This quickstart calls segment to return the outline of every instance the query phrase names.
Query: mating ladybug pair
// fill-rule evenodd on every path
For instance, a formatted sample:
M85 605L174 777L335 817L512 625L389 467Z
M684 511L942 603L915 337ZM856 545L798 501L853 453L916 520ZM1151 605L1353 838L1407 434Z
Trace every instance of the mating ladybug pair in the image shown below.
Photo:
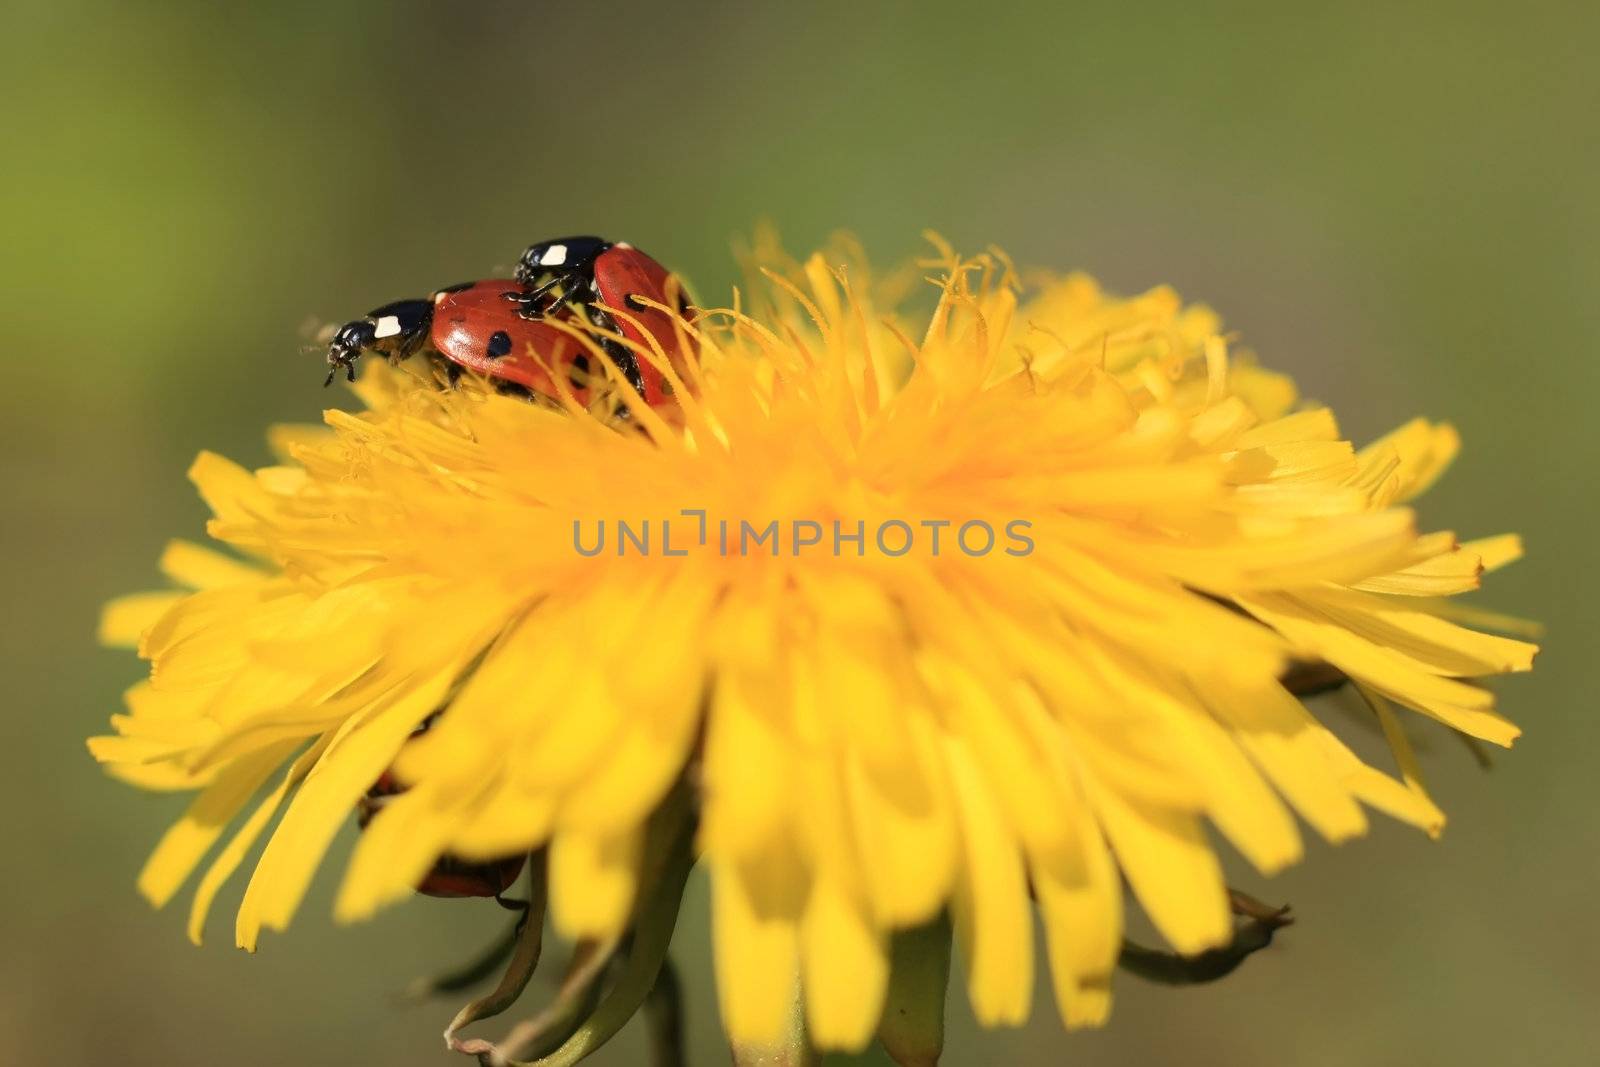
M485 375L504 391L555 397L551 368L566 372L576 384L586 379L590 370L585 344L550 323L556 320L592 330L591 336L648 404L659 404L671 395L665 377L617 337L649 348L648 332L664 353L673 354L676 341L671 317L645 301L671 306L667 270L631 245L590 235L539 241L525 250L511 279L490 279L463 283L438 290L428 298L397 300L337 329L327 351L328 384L342 368L353 382L355 360L369 351L397 360L421 353L441 363L453 382L466 369ZM629 313L614 317L596 304ZM687 302L677 296L679 312L688 311Z

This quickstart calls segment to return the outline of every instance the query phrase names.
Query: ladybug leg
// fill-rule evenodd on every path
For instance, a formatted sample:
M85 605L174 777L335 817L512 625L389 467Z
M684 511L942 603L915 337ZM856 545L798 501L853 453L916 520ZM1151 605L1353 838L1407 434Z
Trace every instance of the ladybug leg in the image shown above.
M642 395L644 391L643 376L636 353L617 339L620 333L613 316L591 305L587 309L591 322L600 331L594 338L631 386Z
M495 895L492 899L505 910L521 913L526 913L530 907L530 901L504 897L503 893Z
M465 371L464 367L445 356L430 346L423 346L421 350L433 371L444 374L447 384L451 387L456 386Z
M581 289L586 293L590 287L583 284L585 280L581 273L568 272L553 276L541 285L518 294L507 295L521 305L520 314L526 319L539 319L554 313L561 305L572 303ZM563 291L559 297L554 294L557 287Z

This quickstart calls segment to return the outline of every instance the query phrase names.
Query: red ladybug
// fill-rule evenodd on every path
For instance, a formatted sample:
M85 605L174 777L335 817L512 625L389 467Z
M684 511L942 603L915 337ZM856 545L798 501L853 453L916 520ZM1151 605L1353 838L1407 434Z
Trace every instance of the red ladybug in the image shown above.
M530 306L536 309L545 303L589 304L588 313L599 325L649 349L646 330L669 357L676 356L677 337L671 316L644 302L641 297L659 305L676 306L681 315L691 309L682 292L669 293L668 272L660 263L625 242L611 242L595 236L576 236L537 242L525 250L513 275L527 288ZM648 361L640 361L628 347L605 339L606 352L651 405L659 403L671 394L665 379ZM619 319L591 305L597 302L629 313L629 317Z
M649 344L638 324L615 318L592 304L601 303L628 311L669 355L676 355L676 337L670 317L643 304L638 298L668 303L668 273L659 263L628 245L586 236L535 243L524 253L512 279L468 282L440 290L427 299L408 299L387 304L337 329L328 348L328 384L342 367L353 381L355 360L371 351L398 360L422 351L444 362L453 380L466 368L486 375L506 390L556 395L547 367L576 372L575 384L591 369L584 345L550 324L551 320L596 327L592 335L648 404L664 403L672 392L662 373L614 338L616 333L644 346ZM688 304L680 297L677 306L686 312Z
M585 370L587 361L582 343L543 320L524 315L526 292L512 279L492 279L460 284L437 291L430 298L401 300L374 309L366 318L348 323L335 332L328 351L329 382L341 367L354 379L354 361L368 351L400 360L423 351L440 358L454 380L464 369L480 373L513 390L556 396L547 366Z

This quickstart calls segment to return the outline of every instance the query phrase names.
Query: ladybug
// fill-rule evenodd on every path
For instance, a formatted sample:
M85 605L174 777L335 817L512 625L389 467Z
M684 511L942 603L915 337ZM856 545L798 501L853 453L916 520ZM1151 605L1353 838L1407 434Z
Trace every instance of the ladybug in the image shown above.
M669 357L676 354L677 336L671 316L640 299L671 307L673 303L665 267L627 242L612 242L596 236L575 236L542 241L529 246L522 255L513 275L526 289L529 311L535 314L562 304L591 305L598 302L630 314L621 320L594 306L587 308L591 318L609 334L619 334L648 349L646 330ZM601 339L607 353L650 404L658 403L671 394L665 379L656 368L638 360L634 351L610 338ZM676 308L681 315L692 310L681 290L676 295Z
M485 863L470 862L446 853L438 859L433 867L415 887L417 892L429 896L445 898L490 897L500 900L502 895L514 885L526 861L525 854ZM356 804L358 828L365 829L375 815L394 797L404 792L406 787L397 782L392 772L386 769ZM433 721L432 717L411 734L415 737L425 733ZM502 904L512 908L516 903L502 900Z
M524 314L526 292L512 279L491 279L457 284L434 292L429 298L398 300L375 309L363 319L344 324L334 335L328 348L329 382L342 367L354 381L354 361L367 351L400 360L422 351L439 358L454 382L465 369L484 374L508 391L556 395L547 365L584 372L588 362L584 347L578 340L541 319L531 319Z
M539 242L526 249L512 278L467 282L436 291L429 298L392 301L337 329L328 347L328 385L342 368L353 382L354 362L368 351L397 360L422 352L442 363L454 382L465 369L486 375L503 391L552 396L556 393L548 367L567 371L582 400L581 384L590 369L585 345L549 323L557 321L596 327L593 337L648 404L663 404L671 389L657 368L641 364L631 349L615 340L616 333L640 345L650 344L637 324L626 320L619 322L592 303L599 302L628 311L668 354L675 353L676 335L670 317L639 302L639 296L664 304L668 298L668 272L659 263L628 245L588 236ZM680 298L679 310L688 311L688 304Z

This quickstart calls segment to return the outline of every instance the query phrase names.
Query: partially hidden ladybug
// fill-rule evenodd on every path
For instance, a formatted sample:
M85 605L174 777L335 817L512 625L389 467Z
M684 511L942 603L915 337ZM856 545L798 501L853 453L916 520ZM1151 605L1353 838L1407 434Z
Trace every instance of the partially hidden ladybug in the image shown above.
M418 893L434 897L451 898L476 897L495 898L508 907L520 907L516 902L501 900L501 896L514 885L526 861L524 854L488 862L474 862L446 853L439 858L415 888ZM359 828L364 829L383 807L407 788L397 781L392 771L386 769L357 803L357 820ZM430 716L411 736L419 736L429 728L434 717Z
M646 331L669 358L676 354L677 340L672 317L652 305L675 306L680 315L691 310L685 294L671 291L668 272L661 264L626 242L612 242L595 236L576 236L538 242L526 248L513 274L527 289L533 309L559 301L589 305L589 313L606 332L618 333L649 351L651 347ZM647 360L638 360L634 351L607 338L604 342L608 354L649 403L659 403L669 395L666 380ZM613 315L593 305L599 303L627 314Z
M341 369L354 381L354 364L361 355L372 352L397 361L421 352L443 364L453 381L466 369L482 374L506 391L556 396L549 368L567 373L577 387L591 372L587 350L579 340L550 324L556 320L585 329L648 404L661 404L672 392L660 370L615 339L617 334L649 349L646 330L669 358L676 356L677 334L669 316L644 304L643 299L668 305L673 295L665 267L631 246L594 237L573 237L535 243L523 253L512 279L487 279L446 287L423 299L406 299L386 304L336 330L328 347L328 384ZM628 309L627 317L615 318L594 304ZM679 295L677 308L686 313L689 304Z

